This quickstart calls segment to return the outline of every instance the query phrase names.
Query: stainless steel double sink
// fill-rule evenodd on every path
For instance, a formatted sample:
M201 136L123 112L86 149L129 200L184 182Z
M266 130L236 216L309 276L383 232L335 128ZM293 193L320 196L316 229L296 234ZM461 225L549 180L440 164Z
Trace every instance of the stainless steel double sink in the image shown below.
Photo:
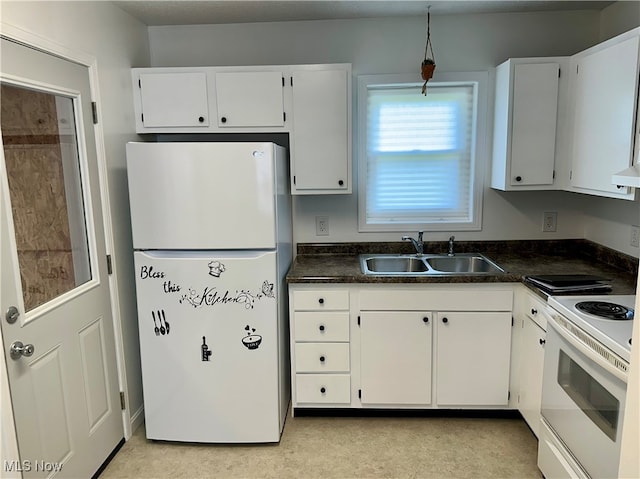
M484 255L477 253L461 253L451 256L447 255L423 254L366 254L360 255L360 261L362 272L366 275L393 276L432 276L455 275L486 275L502 273L503 269Z

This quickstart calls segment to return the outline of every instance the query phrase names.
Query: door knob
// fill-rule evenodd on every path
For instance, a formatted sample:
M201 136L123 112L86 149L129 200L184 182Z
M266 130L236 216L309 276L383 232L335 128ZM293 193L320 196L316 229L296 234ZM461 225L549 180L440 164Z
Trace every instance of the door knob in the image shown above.
M33 344L29 344L25 345L20 341L16 341L11 344L10 349L10 355L12 359L16 360L23 356L28 357L32 356L34 352L35 348L34 348Z

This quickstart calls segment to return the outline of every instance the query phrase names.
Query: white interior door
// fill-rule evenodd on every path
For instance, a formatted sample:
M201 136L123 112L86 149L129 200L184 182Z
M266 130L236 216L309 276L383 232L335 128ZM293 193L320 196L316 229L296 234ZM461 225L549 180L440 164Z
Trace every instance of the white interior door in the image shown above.
M92 120L89 75L86 67L3 39L1 44L0 83L2 150L0 157L0 256L1 267L0 298L2 333L20 456L19 463L3 464L4 471L20 469L24 477L91 477L123 437L112 318L108 280L95 141Z

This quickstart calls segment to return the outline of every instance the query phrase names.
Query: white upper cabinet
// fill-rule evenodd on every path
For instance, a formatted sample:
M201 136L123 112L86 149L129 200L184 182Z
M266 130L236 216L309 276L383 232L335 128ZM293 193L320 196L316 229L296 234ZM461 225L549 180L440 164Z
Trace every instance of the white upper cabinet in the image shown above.
M350 107L350 69L338 69L293 71L291 81L293 100L293 132L291 144L292 153L296 160L292 165L292 192L299 194L315 194L327 192L351 193L351 143L350 126L351 122Z
M133 68L132 72L136 133L196 133L289 134L291 194L347 194L352 192L351 64L321 64L315 65L213 67L183 67Z
M246 72L221 72L215 73L215 90L217 106L217 123L219 127L282 127L285 123L283 96L284 83L282 72L276 71L256 71Z
M137 111L138 132L142 129L164 129L174 127L188 127L200 129L209 125L209 106L206 73L202 72L150 72L134 75L134 88Z
M634 159L634 141L640 142L640 125L638 107L638 92L640 69L640 28L636 28L570 57L532 58L510 59L496 68L496 83L491 187L505 191L528 190L562 190L622 199L634 200L634 190L626 186L617 185L616 180L628 185L636 185L624 175L639 175L638 158Z
M495 122L494 127L493 158L491 186L496 189L509 190L553 189L555 170L558 109L561 62L567 63L565 58L531 58L527 59L510 59L496 68Z
M637 106L638 89L640 28L605 42L572 57L570 87L573 94L573 144L570 186L572 190L597 195L634 200L633 190L612 184L612 176L631 165L633 157L633 144Z

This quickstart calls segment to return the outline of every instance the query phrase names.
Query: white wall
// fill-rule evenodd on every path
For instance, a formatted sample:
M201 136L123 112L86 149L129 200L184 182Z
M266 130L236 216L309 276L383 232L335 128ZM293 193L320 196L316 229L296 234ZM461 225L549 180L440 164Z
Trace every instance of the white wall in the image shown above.
M396 18L222 25L170 26L149 27L152 66L244 65L351 62L355 76L362 74L415 72L418 80L419 65L423 57L427 18ZM494 67L509 57L570 55L598 43L602 36L622 27L616 19L629 17L626 5L623 12L610 8L607 12L606 28L601 29L601 13L588 11L500 14L431 16L431 31L438 71L490 70L492 83ZM638 249L629 246L630 224L637 224L638 201L632 202L594 198L579 194L560 192L501 192L484 188L483 231L455 233L461 240L587 238L638 257ZM398 240L403 233L359 233L357 227L357 167L354 160L354 195L296 197L294 216L294 238L296 242L328 242ZM544 211L558 211L558 229L556 233L541 233L542 217ZM315 215L327 215L330 219L330 236L315 237ZM450 232L426 233L429 240L445 240ZM487 164L485 176L488 182L490 168Z
M125 142L136 139L130 76L130 67L135 66L145 66L149 64L149 46L146 26L142 24L108 2L33 2L29 1L13 2L3 0L0 7L2 25L25 32L26 36L57 44L63 49L88 54L97 59L100 126L104 141L103 150L106 160L114 245L113 255L115 280L119 301L114 314L119 315L122 328L116 335L121 334L126 362L126 382L128 411L131 415L142 410L142 393L132 252L125 165ZM4 355L0 363L0 374L4 375Z
M640 26L640 2L637 0L625 0L623 1L617 1L606 8L601 12L600 29L600 41L603 41L634 28Z

